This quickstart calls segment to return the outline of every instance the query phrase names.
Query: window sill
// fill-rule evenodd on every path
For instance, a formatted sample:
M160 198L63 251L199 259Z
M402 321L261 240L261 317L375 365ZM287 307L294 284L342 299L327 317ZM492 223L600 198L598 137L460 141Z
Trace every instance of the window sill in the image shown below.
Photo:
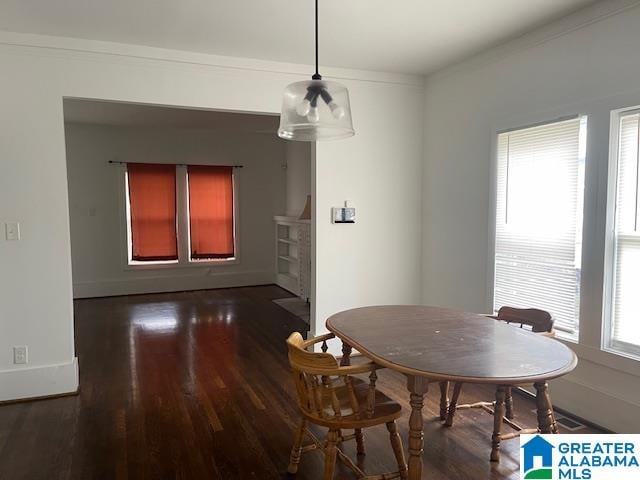
M640 362L640 347L630 344L622 342L611 341L611 343L603 348L603 352L604 351L610 354L625 358L636 362Z
M579 334L578 332L570 333L563 331L557 330L556 328L555 333L555 338L559 340L573 344L579 344Z
M237 257L227 259L204 260L186 261L164 262L143 262L129 263L124 266L124 270L158 270L173 269L196 268L206 268L230 266L239 264L241 260Z
M578 356L581 359L634 376L640 377L640 360L618 352L614 352L610 350L600 349L577 343L572 342L560 337L555 337L574 351Z

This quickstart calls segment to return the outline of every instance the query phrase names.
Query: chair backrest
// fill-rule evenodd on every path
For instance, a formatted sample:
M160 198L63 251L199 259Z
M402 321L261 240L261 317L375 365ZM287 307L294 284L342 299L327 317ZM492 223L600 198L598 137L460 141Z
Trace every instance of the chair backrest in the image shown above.
M326 352L326 341L334 336L330 334L304 340L299 332L293 332L287 340L289 360L293 373L299 407L308 417L328 420L337 419L349 415L372 414L375 400L375 383L376 379L375 368L370 364L354 367L340 367L336 358L332 355ZM362 403L358 398L353 379L350 375L371 372L366 412L360 412ZM307 351L310 347L321 342L323 346L323 353Z
M550 313L543 310L532 308L526 309L503 306L499 310L497 315L491 318L508 323L520 324L521 329L525 325L529 326L533 332L542 333L549 333L553 332L553 327L554 321Z

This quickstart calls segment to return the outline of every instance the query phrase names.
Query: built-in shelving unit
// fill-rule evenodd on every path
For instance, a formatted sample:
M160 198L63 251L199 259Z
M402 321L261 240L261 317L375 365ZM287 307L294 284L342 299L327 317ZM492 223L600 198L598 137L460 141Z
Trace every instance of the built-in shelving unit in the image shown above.
M279 238L278 241L284 243L291 245L297 245L298 243L298 241L297 240L293 240L286 238Z
M274 216L276 233L276 283L283 288L306 300L309 300L310 282L310 220L300 220L294 217L282 216Z

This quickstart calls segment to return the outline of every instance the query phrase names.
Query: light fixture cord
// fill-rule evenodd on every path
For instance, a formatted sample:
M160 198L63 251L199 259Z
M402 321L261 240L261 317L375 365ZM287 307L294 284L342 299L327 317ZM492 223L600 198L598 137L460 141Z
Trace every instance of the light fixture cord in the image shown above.
M315 0L315 76L320 77L319 70L319 63L318 58L319 54L318 39L318 0Z

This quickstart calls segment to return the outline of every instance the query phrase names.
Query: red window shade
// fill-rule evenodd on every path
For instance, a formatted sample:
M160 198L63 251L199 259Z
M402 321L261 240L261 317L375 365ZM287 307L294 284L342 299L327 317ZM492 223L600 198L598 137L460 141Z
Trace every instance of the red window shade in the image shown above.
M234 245L233 190L233 180L232 167L210 166L188 166L189 200L191 251L191 259L198 259L231 258L235 256Z
M127 164L131 225L132 259L138 261L177 260L176 207L176 170L174 165L146 164Z

